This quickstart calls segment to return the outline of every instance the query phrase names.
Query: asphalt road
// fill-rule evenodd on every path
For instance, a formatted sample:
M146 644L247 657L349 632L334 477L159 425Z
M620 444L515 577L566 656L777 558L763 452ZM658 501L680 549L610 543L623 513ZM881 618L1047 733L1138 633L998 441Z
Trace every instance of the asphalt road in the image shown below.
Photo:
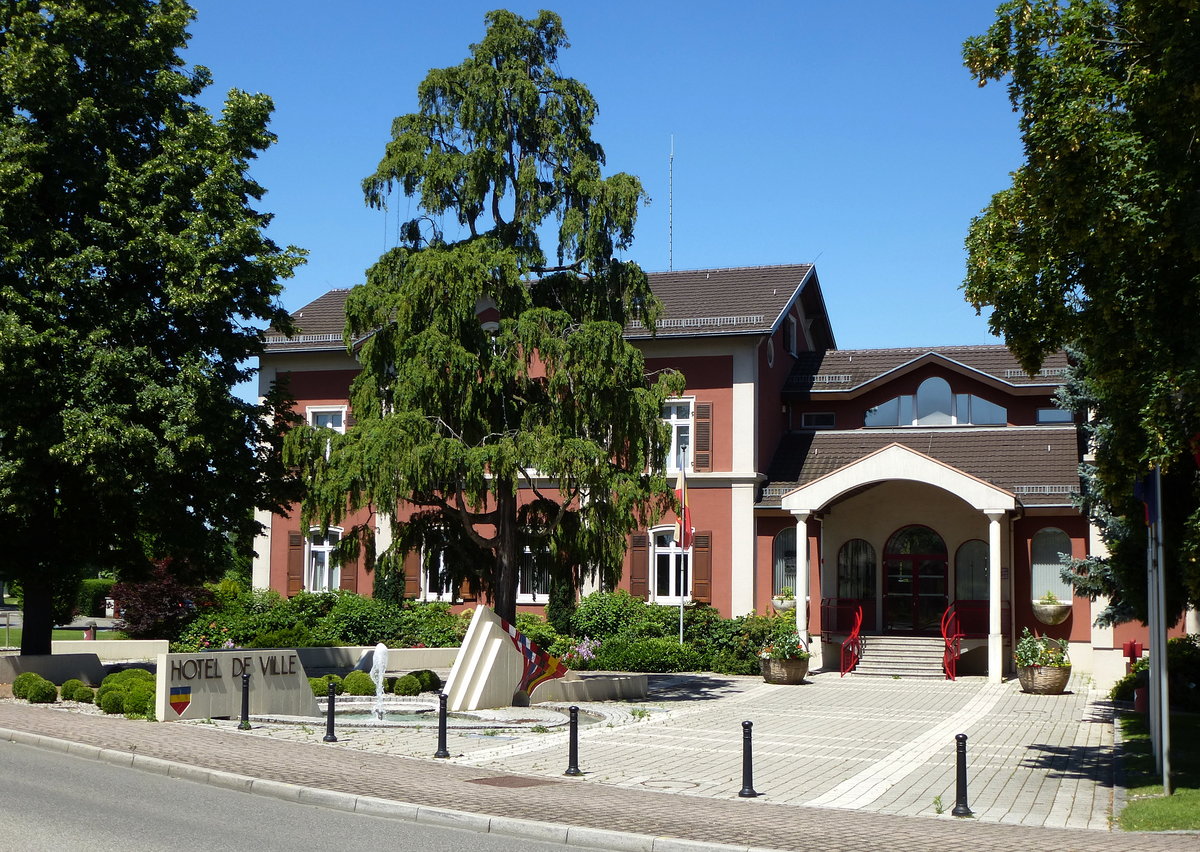
M61 852L65 849L85 849L91 852L229 852L234 849L261 852L294 852L298 849L422 850L426 852L552 852L568 846L360 815L231 791L3 741L0 746L0 834L6 848L28 852Z

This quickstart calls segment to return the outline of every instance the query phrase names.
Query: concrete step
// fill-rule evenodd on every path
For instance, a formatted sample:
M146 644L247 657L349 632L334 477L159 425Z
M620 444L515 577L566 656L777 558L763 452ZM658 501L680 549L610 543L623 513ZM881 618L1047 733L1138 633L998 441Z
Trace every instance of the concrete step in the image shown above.
M942 668L944 643L939 637L863 636L864 648L863 656L855 670L855 674L884 677L918 677L941 678L945 676Z

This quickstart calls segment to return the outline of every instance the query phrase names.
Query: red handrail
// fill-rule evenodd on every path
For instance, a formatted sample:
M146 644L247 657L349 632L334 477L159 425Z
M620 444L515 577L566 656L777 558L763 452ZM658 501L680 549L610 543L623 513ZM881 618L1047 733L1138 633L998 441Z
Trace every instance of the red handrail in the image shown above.
M956 680L956 664L961 652L961 642L963 634L960 628L958 615L955 609L955 602L951 602L943 614L941 621L941 630L944 643L943 660L943 666L947 680Z
M842 643L841 650L840 671L842 676L855 668L863 653L863 642L860 633L863 617L862 607L860 605L855 607L853 628L848 638Z

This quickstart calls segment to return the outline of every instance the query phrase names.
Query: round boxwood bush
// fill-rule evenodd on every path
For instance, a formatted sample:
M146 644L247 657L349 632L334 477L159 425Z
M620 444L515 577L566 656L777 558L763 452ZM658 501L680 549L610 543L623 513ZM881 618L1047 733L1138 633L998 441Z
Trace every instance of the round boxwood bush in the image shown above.
M374 682L369 674L365 672L356 670L349 673L343 680L343 686L346 693L352 695L363 696L376 694L376 687Z
M107 674L101 682L101 686L109 684L129 684L133 682L145 682L153 684L155 679L155 675L147 670L140 668L130 668Z
M413 674L408 674L397 678L394 690L394 694L402 696L413 696L417 695L422 691L421 684L417 677Z
M12 692L14 697L20 699L26 699L28 694L29 687L40 680L45 680L42 676L33 672L26 672L17 676L14 680L12 686Z
M57 701L58 697L58 688L50 681L44 678L40 678L39 680L31 682L26 691L26 699L31 703L53 703Z
M92 687L81 684L74 689L70 696L72 700L81 703L90 704L94 703L95 692Z
M411 672L410 674L418 680L421 692L436 692L440 690L443 684L439 675L434 671L426 669Z
M59 688L60 696L66 700L72 700L76 688L83 685L82 681L74 677L63 682Z
M128 717L148 717L153 715L155 704L155 693L153 687L142 683L138 683L130 686L125 693L121 711Z
M124 702L127 692L125 689L118 686L110 686L107 690L103 687L98 691L96 699L98 705L105 714L120 714L124 712Z

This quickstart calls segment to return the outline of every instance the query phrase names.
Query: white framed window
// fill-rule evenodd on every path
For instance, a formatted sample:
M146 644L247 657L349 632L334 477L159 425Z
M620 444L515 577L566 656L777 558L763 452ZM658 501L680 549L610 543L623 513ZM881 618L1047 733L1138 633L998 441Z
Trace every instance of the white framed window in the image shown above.
M1062 530L1048 526L1038 531L1033 538L1031 549L1031 590L1033 599L1040 599L1048 592L1053 593L1061 602L1070 603L1074 594L1071 585L1060 577L1063 566L1061 556L1071 556L1072 549L1070 537Z
M339 586L337 570L333 562L333 550L341 539L342 529L330 527L323 536L319 528L310 528L307 546L305 589L314 592L335 591Z
M422 557L421 600L453 602L458 598L454 587L448 562L448 552L445 548L427 549Z
M693 401L689 399L683 400L670 400L663 405L662 418L671 429L670 444L667 459L667 472L672 473L682 470L691 472L693 421Z
M1073 412L1056 407L1049 408L1038 408L1036 414L1036 423L1041 424L1066 423L1072 423L1074 419Z
M650 531L650 583L651 601L656 603L677 605L691 601L691 592L690 549L684 550L675 539L675 529L673 525L656 529Z
M796 552L797 530L794 525L781 531L775 536L773 544L773 561L772 594L779 595L785 586L795 592L797 587L796 566Z
M892 398L868 410L864 418L864 425L868 427L971 425L1007 425L1007 409L976 395L960 393L952 394L948 382L938 377L932 377L921 384L916 395L904 395Z
M525 604L544 604L548 601L550 577L547 562L549 554L544 551L536 552L529 547L524 547L518 572L517 602Z
M340 433L345 434L346 418L346 406L306 406L306 418L309 425L318 428L328 428Z
M807 429L831 429L836 427L836 416L834 412L805 412L801 414L801 427Z

